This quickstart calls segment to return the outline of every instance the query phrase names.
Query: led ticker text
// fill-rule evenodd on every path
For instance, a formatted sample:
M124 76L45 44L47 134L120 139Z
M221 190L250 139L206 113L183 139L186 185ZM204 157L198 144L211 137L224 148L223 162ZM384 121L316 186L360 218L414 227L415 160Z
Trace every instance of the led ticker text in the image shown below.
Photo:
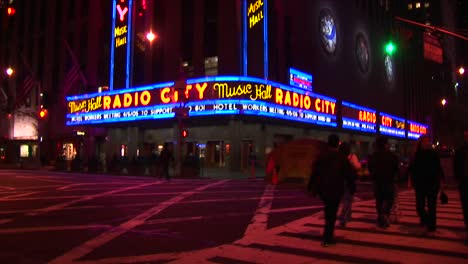
M380 115L380 133L398 137L406 137L405 128L405 120L382 113Z
M376 127L377 117L376 111L345 102L342 102L342 127L346 129L358 130L364 132L377 133Z
M421 135L426 135L427 133L427 126L419 124L414 122L408 121L407 124L408 129L407 130L408 134L408 138L414 139L418 139Z

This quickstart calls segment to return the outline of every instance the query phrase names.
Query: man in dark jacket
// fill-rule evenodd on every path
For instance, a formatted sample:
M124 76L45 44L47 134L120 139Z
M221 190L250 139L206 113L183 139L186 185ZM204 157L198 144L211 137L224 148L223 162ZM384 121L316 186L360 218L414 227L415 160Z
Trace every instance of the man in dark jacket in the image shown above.
M464 131L464 145L458 149L455 154L454 164L454 168L455 176L458 182L459 186L460 198L462 205L465 226L466 234L465 244L468 245L468 131Z
M374 186L374 194L376 201L376 210L378 215L377 222L378 226L382 228L388 228L390 224L389 218L394 199L395 191L395 184L394 186L398 171L398 157L389 150L388 139L384 137L378 137L376 141L376 151L371 156L369 160L369 170Z
M334 235L335 223L340 202L344 192L345 182L349 187L350 192L355 193L355 182L352 178L354 175L350 164L346 156L342 153L338 151L339 141L339 137L332 133L328 138L328 148L320 154L315 163L309 184L309 191L314 194L318 194L324 203L325 223L322 246L326 247L335 244Z
M429 136L421 136L418 142L417 150L413 159L409 167L409 171L411 175L412 184L414 188L416 196L416 206L417 212L420 218L420 223L426 226L429 233L432 233L436 231L436 219L437 195L438 195L443 177L443 172L438 154L432 147L432 146ZM427 212L425 208L427 202Z

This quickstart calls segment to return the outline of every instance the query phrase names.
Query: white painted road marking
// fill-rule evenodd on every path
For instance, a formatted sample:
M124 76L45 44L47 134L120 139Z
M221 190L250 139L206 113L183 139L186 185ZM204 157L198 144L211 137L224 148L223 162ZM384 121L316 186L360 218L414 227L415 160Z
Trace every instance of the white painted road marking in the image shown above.
M244 237L248 237L253 236L256 234L264 232L267 228L268 220L268 214L270 211L274 196L275 185L267 185L259 202L258 207L252 219L250 224L248 225L244 234Z
M44 232L55 231L76 230L80 230L101 229L108 229L112 227L111 225L78 225L76 226L44 226L38 227L18 228L4 229L0 229L0 234L16 234L23 233Z
M176 204L182 200L196 193L215 186L222 185L229 180L224 180L202 186L194 189L194 190L185 192L168 200L168 201L160 203L156 206L149 209L117 227L113 228L90 240L76 247L48 263L55 264L70 263L88 254L94 250L116 238L123 234L140 225L144 224L146 220L158 214L170 206Z
M0 201L8 201L13 199L16 198L28 196L39 193L41 192L27 192L29 193L24 193L13 195L8 196L0 198Z
M74 200L55 205L40 209L37 209L32 212L27 214L32 216L37 215L43 214L49 212L59 210L74 204L85 201L91 200L97 198L106 196L121 192L127 191L131 190L145 187L153 185L161 184L163 182L159 181L157 182L153 182L149 183L141 184L134 186L127 187L114 190L98 194L90 195L85 196L79 199Z

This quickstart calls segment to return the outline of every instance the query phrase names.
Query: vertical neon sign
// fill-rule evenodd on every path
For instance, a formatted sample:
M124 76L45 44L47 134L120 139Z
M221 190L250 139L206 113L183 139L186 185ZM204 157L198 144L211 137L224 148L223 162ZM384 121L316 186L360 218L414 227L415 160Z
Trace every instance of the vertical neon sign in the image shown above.
M130 88L131 66L131 49L132 27L132 12L133 0L113 0L111 43L110 60L110 73L109 86L112 91L114 87L121 88Z
M242 3L243 25L243 48L242 46L243 54L243 75L262 77L268 80L268 5L267 0L244 0ZM262 62L263 60L263 67L261 66Z

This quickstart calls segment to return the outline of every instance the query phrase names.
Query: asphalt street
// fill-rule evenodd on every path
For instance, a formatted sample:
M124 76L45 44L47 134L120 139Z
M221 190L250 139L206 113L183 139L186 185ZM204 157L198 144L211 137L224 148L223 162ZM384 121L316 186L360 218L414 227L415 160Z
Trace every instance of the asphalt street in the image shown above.
M0 263L226 263L287 263L313 263L317 260L333 263L348 262L346 257L340 258L335 254L304 250L312 245L319 248L320 234L323 218L320 218L322 203L316 198L309 196L302 185L295 183L272 185L261 179L174 179L169 181L146 177L114 176L50 172L46 171L18 171L0 170ZM355 200L356 224L363 223L346 230L352 238L357 232L360 238L376 225L370 184L360 182ZM448 228L454 232L462 232L459 205L452 205L445 209L456 216L449 219ZM370 260L350 250L350 262L366 262ZM456 244L457 250L464 250L460 237L448 235ZM287 247L277 247L278 241L286 242ZM367 235L378 236L380 230L375 230ZM408 203L407 210L411 212L414 205ZM351 241L339 236L346 243L357 244ZM468 257L467 254L455 255L455 257ZM378 238L374 247L380 249ZM448 251L448 256L453 258L453 252ZM455 200L455 194L450 193L451 198ZM373 249L372 244L364 244ZM407 199L411 203L411 194Z

